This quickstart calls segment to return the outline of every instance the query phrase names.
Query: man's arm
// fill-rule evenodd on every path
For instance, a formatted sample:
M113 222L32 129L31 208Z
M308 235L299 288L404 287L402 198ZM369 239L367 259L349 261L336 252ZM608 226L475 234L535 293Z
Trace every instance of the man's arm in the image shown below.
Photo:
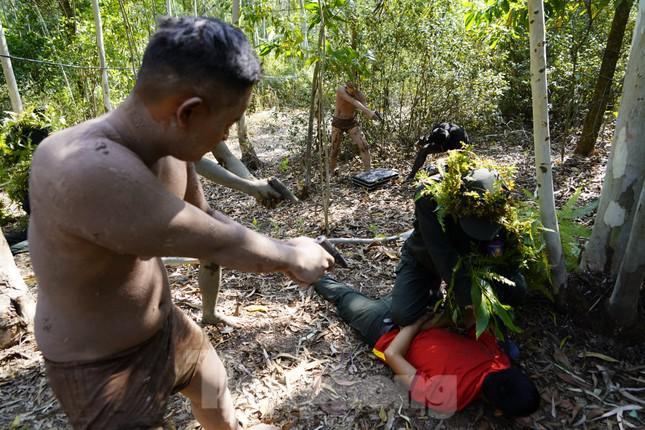
M386 362L393 370L397 379L403 383L409 388L418 370L404 358L407 353L412 341L419 331L421 327L428 319L430 315L424 315L413 324L401 328L398 333L384 352Z
M212 152L213 155L221 166L241 178L252 180L255 178L248 169L229 149L225 142L223 141L216 145Z
M333 258L311 239L297 239L287 242L274 240L248 229L217 213L210 217L203 210L176 197L164 189L161 183L143 163L122 146L106 141L106 152L94 151L91 146L66 156L65 165L74 166L63 174L37 178L42 184L46 183L53 196L52 215L62 230L118 253L144 257L177 255L212 261L220 265L244 271L267 272L276 271L285 273L301 283L312 283L333 265ZM43 169L40 175L46 175L52 171Z
M442 279L450 286L453 276L453 270L456 266L460 256L452 241L443 230L437 218L436 209L436 204L428 195L419 199L415 203L415 214L420 232L427 250L432 260L434 265ZM463 266L454 275L454 281L455 295L458 303L462 308L470 304L470 289L471 283L467 272Z
M371 110L358 100L349 94L344 86L342 86L337 89L337 95L347 102L353 105L357 109L364 113L368 117L372 119L378 119L376 112Z
M237 190L254 197L265 206L270 207L274 206L276 202L282 200L282 195L270 186L267 180L261 179L257 179L251 174L243 163L232 154L224 142L220 142L212 152L220 164L218 164L206 158L199 160L195 165L198 173L211 181L229 188Z

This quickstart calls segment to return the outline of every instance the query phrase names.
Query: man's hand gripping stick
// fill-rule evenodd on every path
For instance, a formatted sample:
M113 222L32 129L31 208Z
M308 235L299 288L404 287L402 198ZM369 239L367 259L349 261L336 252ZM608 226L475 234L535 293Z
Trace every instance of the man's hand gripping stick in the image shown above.
M345 259L334 245L323 235L316 237L315 242L317 243L334 258L335 264L343 268L348 268L349 266Z

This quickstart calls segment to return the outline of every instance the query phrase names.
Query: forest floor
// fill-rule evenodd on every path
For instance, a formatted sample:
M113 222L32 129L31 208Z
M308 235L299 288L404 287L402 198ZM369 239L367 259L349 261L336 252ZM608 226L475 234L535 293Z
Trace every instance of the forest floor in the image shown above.
M514 337L521 351L520 364L538 386L542 399L540 410L528 418L510 421L495 417L490 409L478 401L448 419L439 419L407 402L407 395L392 382L392 374L338 317L333 307L308 290L303 291L281 275L257 275L225 270L218 312L239 317L243 327L235 329L221 325L204 328L227 368L229 384L241 421L248 423L267 422L288 429L474 429L645 428L645 348L642 340L620 341L612 333L591 331L589 323L602 319L602 307L611 287L603 280L573 274L568 281L575 292L575 315L559 311L550 301L537 295L517 311L518 322L524 331ZM342 161L340 175L331 181L330 237L371 237L398 234L410 229L413 219L412 187L399 180L370 193L351 184L349 177L361 168L357 157ZM46 382L43 361L32 335L26 335L18 345L0 352L0 428L70 428ZM205 183L205 191L212 206L250 227L275 237L316 236L323 232L321 186L314 184L310 197L298 204L283 204L271 211L256 205L253 199L239 193ZM303 164L299 154L302 143L293 141L295 135L302 136L303 113L264 111L249 117L250 135L264 164L257 177L277 176L292 188L302 181ZM392 288L401 242L363 246L349 245L338 247L352 266L348 269L334 269L334 276L372 297L384 295ZM553 154L556 196L559 206L579 187L583 188L579 203L586 204L599 196L612 132L607 129L596 155L586 160ZM517 168L518 189L534 190L534 162L530 131L509 129L494 135L480 135L469 129L477 153ZM168 267L174 302L196 321L201 319L201 303L197 283L197 269L191 266ZM404 178L413 161L409 150L391 142L371 145L375 166L396 168ZM175 394L167 411L167 428L188 429L200 428L193 419L187 399ZM27 253L15 257L31 289L36 288ZM228 145L237 148L234 139Z

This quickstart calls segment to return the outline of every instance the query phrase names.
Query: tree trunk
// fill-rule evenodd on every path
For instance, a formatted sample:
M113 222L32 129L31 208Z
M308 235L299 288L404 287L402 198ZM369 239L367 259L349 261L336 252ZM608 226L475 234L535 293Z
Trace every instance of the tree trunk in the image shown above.
M301 30L303 35L303 50L305 54L306 59L308 55L309 46L308 41L308 30L306 9L304 7L304 0L299 0L302 22Z
M319 67L318 86L317 90L318 96L318 133L319 143L321 150L322 162L321 164L323 184L322 202L324 219L324 234L328 234L330 222L329 211L331 198L330 183L329 158L329 147L324 121L324 94L323 87L326 56L325 55L326 43L324 5L320 2L320 25L319 44L318 49L320 58L319 63Z
M624 82L619 115L617 122L598 209L590 239L583 253L580 269L602 272L615 277L622 262L634 219L634 213L641 191L645 174L645 145L643 141L645 134L645 86L643 79L645 72L645 3L641 0Z
M0 349L8 347L16 343L22 334L27 330L33 322L33 318L35 310L35 304L16 266L8 244L4 236L0 230Z
M319 75L320 63L316 62L313 75L311 93L310 98L309 117L306 141L305 166L305 177L304 194L308 194L311 183L312 169L311 171L312 159L313 126L316 108L316 98Z
M544 22L544 9L542 0L528 0L530 43L530 66L535 154L539 203L542 224L547 229L544 233L547 253L551 267L551 277L554 291L557 295L562 288L566 287L566 272L563 253L555 210L553 187L552 169L550 157L550 144L546 66L546 44Z
M645 246L641 243L645 237L645 185L641 190L639 201L636 208L635 215L624 258L622 262L614 288L608 304L608 313L613 319L615 325L619 327L626 327L636 322L638 315L638 305L640 292L645 276Z
M108 111L112 110L110 99L110 94L107 70L106 65L106 60L103 39L102 25L99 4L99 0L92 0L92 4L94 15L96 31L97 47L98 47L101 72L104 108Z
M23 110L22 102L13 71L11 60L8 56L10 55L6 41L3 27L0 21L0 51L2 67L5 77L9 93L12 109L15 113L21 113Z
M167 16L172 16L172 11L171 0L166 0L166 12Z
M241 160L250 170L255 171L262 165L252 144L248 138L248 133L245 118L245 114L244 112L237 123L238 138L241 154ZM233 0L232 5L232 17L233 25L239 26L240 8L240 0Z
M598 134L603 121L604 113L610 98L610 92L613 79L622 46L625 31L633 1L634 0L621 0L617 7L613 19L602 61L588 113L585 118L581 137L576 146L574 153L587 156L593 151Z

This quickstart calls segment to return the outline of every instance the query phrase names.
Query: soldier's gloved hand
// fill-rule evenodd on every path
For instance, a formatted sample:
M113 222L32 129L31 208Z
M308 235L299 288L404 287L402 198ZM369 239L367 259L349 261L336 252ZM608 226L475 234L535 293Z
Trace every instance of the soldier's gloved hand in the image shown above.
M257 202L268 208L274 208L278 203L285 198L271 186L266 179L256 179L250 181L251 185L250 194L255 197Z

